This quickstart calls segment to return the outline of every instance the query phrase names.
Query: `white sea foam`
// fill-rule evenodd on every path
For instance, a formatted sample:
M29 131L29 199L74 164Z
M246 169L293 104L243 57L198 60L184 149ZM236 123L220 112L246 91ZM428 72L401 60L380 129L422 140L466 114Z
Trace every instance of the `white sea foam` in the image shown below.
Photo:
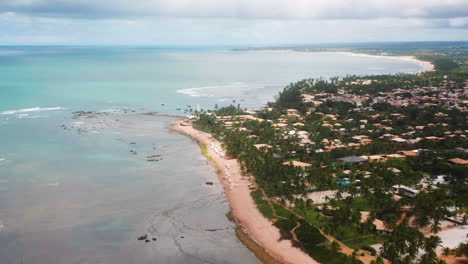
M72 127L79 127L85 123L81 121L75 121L77 122L72 122Z
M123 112L122 109L114 108L109 108L111 109L106 109L98 111L96 112L101 113L112 113L116 114L117 113L121 113Z
M40 107L35 107L33 108L29 108L13 110L8 110L0 112L0 115L8 115L31 112L49 111L58 110L62 110L67 108L57 107L42 108Z
M3 158L0 158L0 162L5 161L7 159Z
M43 115L37 115L35 116L29 116L23 117L27 119L29 119L42 118L46 118L49 116Z
M210 86L198 87L194 88L182 89L175 91L178 93L188 95L194 97L212 97L217 96L216 92L217 90L228 91L234 91L242 89L251 88L253 89L265 87L262 85L252 85L246 84L242 82L235 82L227 85ZM221 94L225 95L225 91Z
M195 97L206 96L213 96L210 94L208 94L201 92L207 90L220 88L220 86L207 86L205 87L201 87L185 89L181 89L176 91L178 93L179 93Z

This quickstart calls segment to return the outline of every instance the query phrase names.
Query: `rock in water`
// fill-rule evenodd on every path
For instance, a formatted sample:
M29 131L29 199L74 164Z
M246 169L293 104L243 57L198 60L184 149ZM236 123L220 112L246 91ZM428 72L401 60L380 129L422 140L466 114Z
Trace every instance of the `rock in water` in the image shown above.
M146 240L147 239L147 235L145 234L143 235L139 237L138 236L138 240L142 241L140 240Z

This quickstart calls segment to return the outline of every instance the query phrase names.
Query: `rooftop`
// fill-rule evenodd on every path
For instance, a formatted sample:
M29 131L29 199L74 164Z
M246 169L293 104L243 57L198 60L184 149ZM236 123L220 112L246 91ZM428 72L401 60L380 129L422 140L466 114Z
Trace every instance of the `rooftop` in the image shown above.
M346 157L340 158L338 160L349 163L351 163L366 162L367 160L367 159L362 157L356 156L350 156Z

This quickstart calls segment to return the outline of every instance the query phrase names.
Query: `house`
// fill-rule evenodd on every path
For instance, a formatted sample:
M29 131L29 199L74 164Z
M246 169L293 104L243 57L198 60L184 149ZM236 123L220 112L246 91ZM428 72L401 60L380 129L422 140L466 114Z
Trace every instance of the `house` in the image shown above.
M281 128L289 126L288 125L284 123L279 123L271 125L276 128Z
M445 177L447 176L443 175L438 175L435 179L429 180L428 181L431 185L435 186L440 185L447 184L447 180L446 182Z
M408 142L408 141L404 139L399 137L394 137L396 138L392 138L391 140L393 143L400 144L407 144Z
M238 115L237 118L239 118L241 120L250 120L262 122L266 120L259 118L255 117L252 115Z
M395 191L400 194L404 195L408 197L414 198L418 193L419 195L419 191L413 188L405 186L406 185L394 185L393 187L394 191Z
M386 139L390 139L397 136L391 134L387 134L389 133L383 135L379 138Z
M348 163L350 165L354 165L352 166L358 165L362 165L368 161L366 158L357 156L350 156L337 159L343 162Z
M378 162L385 161L385 157L382 155L371 155L366 158L370 161L374 161Z
M299 116L299 110L295 109L287 109L287 115L290 116Z
M419 155L417 151L410 150L412 151L399 151L398 154L401 154L407 157L414 157Z
M449 216L445 216L446 219L457 224L461 224L462 225L466 224L467 218L468 220L468 216L466 213L460 212L460 208L453 206L451 206L446 209L452 214Z
M358 135L353 137L352 136L352 140L355 142L360 143L369 138L368 137L367 135Z
M407 143L413 144L417 143L423 139L419 137L418 137L414 139L410 139L406 140L409 142Z
M466 149L461 147L457 147L453 149L455 152L460 153L468 153L468 149Z
M390 235L393 231L393 230L386 227L383 221L382 221L378 219L374 219L373 223L375 227L375 230L380 233L384 235Z
M304 169L308 167L312 166L312 164L298 161L289 161L281 163L284 165L294 166L295 167L299 167Z
M303 103L313 103L313 102L315 98L315 96L308 94L302 94L302 97Z
M371 213L367 211L361 211L360 214L361 214L360 223L363 223L367 221L371 215Z
M449 159L448 161L453 164L457 165L461 165L468 166L468 160L466 160L459 158L452 158L454 159Z
M405 159L406 157L406 156L399 154L389 154L385 156L388 158L394 158Z
M260 150L262 149L266 149L265 150L269 148L272 148L272 146L267 144L254 144L254 148L255 147Z

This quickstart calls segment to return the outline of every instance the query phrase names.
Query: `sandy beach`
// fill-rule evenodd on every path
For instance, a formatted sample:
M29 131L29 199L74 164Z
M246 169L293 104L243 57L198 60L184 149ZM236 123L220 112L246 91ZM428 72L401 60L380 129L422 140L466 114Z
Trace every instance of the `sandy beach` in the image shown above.
M206 154L210 156L212 161L218 170L218 177L223 186L231 208L232 216L240 229L246 234L273 259L281 263L319 263L298 248L293 247L290 240L280 240L281 236L279 230L266 218L261 213L258 209L250 193L249 184L251 184L250 179L242 174L240 165L236 159L231 159L227 157L221 147L221 144L209 134L197 130L184 121L178 121L177 121L174 127L176 131L189 136L193 138L202 144L206 145ZM184 122L184 126L180 124Z
M259 52L259 51L266 52L273 52L277 53L292 52L334 52L350 56L368 57L373 58L379 58L399 60L414 62L420 64L423 68L423 70L418 72L423 72L434 71L435 67L431 62L427 61L423 61L416 58L416 56L403 56L381 55L374 55L363 53L352 52L340 51L311 51L307 50L289 49L262 49L260 50L254 50L252 51Z
M434 71L435 67L431 62L427 61L423 61L418 59L414 56L394 56L388 55L390 56L378 55L372 55L363 53L347 52L339 52L339 53L351 56L369 57L376 58L394 59L408 61L419 63L423 68L424 69L420 72Z

